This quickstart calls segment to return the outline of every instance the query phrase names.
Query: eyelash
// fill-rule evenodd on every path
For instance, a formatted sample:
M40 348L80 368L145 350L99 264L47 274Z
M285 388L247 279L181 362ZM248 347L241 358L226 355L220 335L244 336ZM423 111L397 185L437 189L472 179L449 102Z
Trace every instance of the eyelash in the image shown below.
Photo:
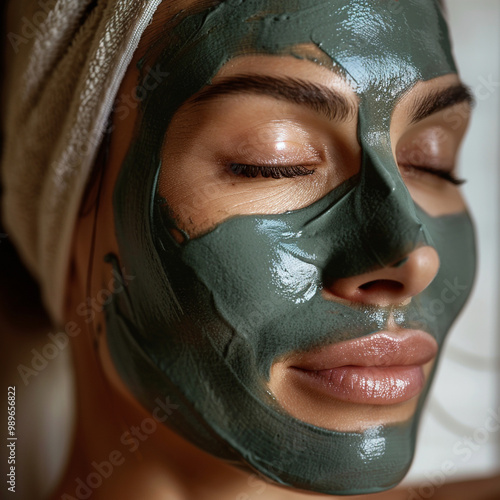
M286 178L290 178L314 174L314 170L303 166L263 166L240 164L235 163L230 165L231 171L236 175L244 176L250 178L254 178L260 175L265 178L271 177L275 179ZM443 179L448 182L456 186L464 184L466 180L455 177L451 172L432 167L407 164L401 166L405 168L411 168L414 172L431 174Z
M314 173L314 170L303 166L262 166L233 163L230 166L231 171L236 175L242 175L242 176L255 178L259 175L266 178L271 177L275 179L286 178L291 178L301 176L309 175Z
M467 180L458 178L451 172L432 167L408 164L403 165L399 165L402 167L411 169L418 174L425 173L429 174L434 175L456 186L464 184Z

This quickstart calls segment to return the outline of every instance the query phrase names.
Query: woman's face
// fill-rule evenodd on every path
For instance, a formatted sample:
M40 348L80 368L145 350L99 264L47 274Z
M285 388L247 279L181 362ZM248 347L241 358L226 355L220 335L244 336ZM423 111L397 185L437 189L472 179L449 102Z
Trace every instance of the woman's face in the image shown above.
M236 59L222 68L213 80L209 98L203 92L177 112L169 127L162 157L165 166L161 169L157 191L167 204L176 223L169 231L181 243L185 236L195 238L211 231L221 223L234 215L277 214L309 206L360 172L361 150L357 135L358 101L355 93L342 76L312 62L286 57L247 56ZM434 92L447 90L461 83L454 73L419 83L397 104L391 123L391 149L412 199L431 216L441 216L465 211L465 204L458 185L433 173L426 171L424 167L436 167L441 172L455 175L455 157L466 127L470 105L465 101L445 108L411 124L413 106ZM279 402L293 416L315 425L335 430L356 431L378 424L405 420L413 414L418 403L417 390L409 385L401 392L394 382L352 393L345 388L333 398L322 390L312 391L310 385L296 378L290 367L300 363L300 355L285 358L272 364L268 387ZM439 270L439 257L434 247L423 245L410 252L411 258L404 266L379 268L351 277L321 283L321 297L327 301L390 307L408 303L428 286ZM352 110L340 119L333 119L309 105L287 101L283 86L288 85L295 90L294 83L299 80L323 92L334 91ZM401 350L403 345L384 346L379 340L374 347L355 342L351 347L365 354L366 349L377 349L377 356L388 356L387 349ZM416 349L431 350L433 356L423 364L425 378L429 376L434 363L434 345L425 346L425 340ZM245 302L245 280L235 280L241 299ZM331 361L321 360L317 368L328 368ZM266 265L271 269L276 259L267 259ZM297 266L290 262L290 274L297 271ZM214 267L214 261L207 258L207 267ZM376 231L370 238L378 238Z
M471 98L456 74L441 13L434 2L254 1L226 1L216 7L185 15L140 60L144 79L150 67L163 76L147 86L131 146L115 188L114 205L119 254L116 264L137 276L124 294L117 295L107 310L106 329L110 353L121 376L142 404L151 409L158 394L168 395L181 408L168 422L176 431L213 455L249 466L280 483L326 493L364 493L388 488L400 482L411 461L419 414L444 337L471 290L475 263L472 227L454 175L457 152L467 125Z

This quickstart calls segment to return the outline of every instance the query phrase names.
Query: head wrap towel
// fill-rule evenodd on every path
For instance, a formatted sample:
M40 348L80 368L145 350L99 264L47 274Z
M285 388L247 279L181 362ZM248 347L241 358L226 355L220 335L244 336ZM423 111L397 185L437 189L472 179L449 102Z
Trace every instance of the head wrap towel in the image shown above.
M28 267L40 283L45 304L53 319L62 324L65 289L72 235L82 196L118 89L141 36L161 0L14 0L8 6L6 72L3 99L4 103L3 124L4 145L2 154L3 214L6 229Z

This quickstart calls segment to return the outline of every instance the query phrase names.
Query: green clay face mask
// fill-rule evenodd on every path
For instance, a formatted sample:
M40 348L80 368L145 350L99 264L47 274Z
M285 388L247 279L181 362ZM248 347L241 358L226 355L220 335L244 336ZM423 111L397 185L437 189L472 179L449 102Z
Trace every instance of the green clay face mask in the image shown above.
M153 410L157 396L165 395L180 406L167 422L175 431L212 455L255 470L282 485L330 494L362 494L388 489L400 482L411 463L420 411L430 382L421 395L416 413L408 422L370 428L358 433L323 429L294 418L279 406L267 387L272 364L288 354L387 330L390 315L400 328L425 330L441 344L470 292L475 271L474 232L467 212L433 218L413 202L404 184L392 154L389 131L392 112L400 96L417 82L456 72L449 47L447 29L438 5L432 0L400 0L394 9L391 1L233 0L180 20L154 62L170 75L144 98L137 136L129 151L115 188L114 208L121 263L137 277L123 294L116 295L106 311L107 335L111 355L120 374L142 405ZM207 85L225 63L235 57L248 54L292 56L295 45L313 42L348 77L360 100L358 134L362 150L361 171L306 208L275 215L245 215L232 217L202 236L179 243L170 234L176 223L169 214L168 201L159 197L157 185L166 130L175 112L184 102ZM440 257L440 268L432 284L405 306L381 307L340 303L322 297L323 280L349 277L398 263L423 244L433 247ZM443 300L443 289L455 291L454 300Z

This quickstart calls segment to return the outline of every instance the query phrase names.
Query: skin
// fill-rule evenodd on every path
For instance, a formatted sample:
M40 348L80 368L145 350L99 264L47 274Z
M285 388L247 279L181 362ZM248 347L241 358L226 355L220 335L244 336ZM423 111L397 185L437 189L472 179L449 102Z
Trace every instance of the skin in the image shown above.
M74 494L76 477L84 478L92 470L91 462L107 459L111 451L124 449L121 438L125 429L139 425L148 416L120 379L110 358L105 339L105 321L100 310L89 324L76 310L86 297L95 297L112 278L110 266L103 264L103 256L110 252L119 253L114 233L108 229L114 226L112 199L116 179L133 135L137 109L131 108L127 117L114 117L108 161L102 177L99 194L96 190L88 195L88 210L83 210L75 231L73 263L68 279L67 319L76 321L84 331L73 340L77 375L79 416L73 457L59 491ZM355 172L358 167L360 151L355 136L356 123L355 118L334 129L324 119L298 107L269 102L269 97L223 97L218 104L238 111L239 122L224 123L222 119L216 124L222 129L266 126L264 115L261 123L251 124L253 118L244 113L248 105L261 106L271 122L276 115L294 117L303 129L331 130L339 138L336 152L352 170L340 173L326 163L317 177L309 176L296 179L236 179L229 182L239 183L239 190L204 202L191 213L181 210L182 202L203 186L215 186L214 171L203 169L203 175L187 168L200 153L191 147L194 134L198 132L208 145L211 134L196 125L203 122L190 104L182 108L171 125L163 153L174 159L175 169L163 169L160 184L161 193L178 212L179 225L191 236L196 236L233 215L259 212L276 213L309 205ZM311 498L310 493L292 492L262 482L247 473L235 469L195 448L164 426L160 426L133 454L123 451L126 460L103 485L93 493L93 498L162 498L166 491L173 498L236 498L241 493L256 494L262 499ZM467 127L468 107L464 104L453 107L454 127L442 111L415 125L408 124L408 110L412 103L431 90L458 82L457 75L447 75L414 87L397 106L392 122L391 139L395 158L403 157L408 148L420 149L419 144L429 144L445 158L447 165L454 165L459 145ZM410 299L425 288L435 275L439 262L436 252L430 247L421 247L410 254L407 265L394 269L385 268L365 275L348 278L325 290L325 297L355 300L374 305L399 304ZM273 372L270 383L279 400L285 407L302 409L295 416L317 425L348 430L360 429L377 422L397 422L407 419L414 411L416 400L391 408L361 408L357 405L341 404L331 408L332 403L291 389L277 366ZM339 76L307 61L288 60L270 65L263 57L248 57L233 61L222 69L217 78L239 73L244 64L244 70L269 75L283 75L287 72L337 88L352 102L356 101L355 94ZM433 216L455 213L463 209L464 203L458 188L431 176L402 168L403 178L414 200ZM123 82L118 95L131 96L138 78L136 64L165 20L180 8L189 6L192 2L175 2L161 8L145 35ZM219 108L202 110L204 120L213 122ZM380 286L364 291L360 290L360 284L377 280ZM391 283L404 283L403 292L396 292ZM389 492L369 498L398 498ZM302 133L293 127L280 130L287 134ZM275 151L279 147L272 141L264 145ZM93 252L90 243L94 229L96 236ZM92 203L98 196L98 211ZM425 370L427 376L431 367L430 363Z

